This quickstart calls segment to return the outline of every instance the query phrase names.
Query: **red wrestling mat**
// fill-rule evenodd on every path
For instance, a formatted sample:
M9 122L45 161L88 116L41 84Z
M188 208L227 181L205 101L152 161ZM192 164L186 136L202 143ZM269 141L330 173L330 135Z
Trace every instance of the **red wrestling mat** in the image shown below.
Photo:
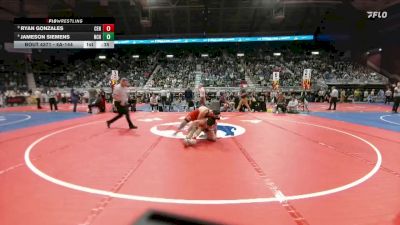
M17 106L13 107L0 108L0 112L46 112L50 111L50 107L49 104L43 104L41 105L42 109L37 109L36 105ZM65 112L72 112L73 108L73 105L68 103L66 104L58 104L58 111ZM88 107L87 104L78 104L77 107L77 111L80 112L86 112L88 111Z
M377 104L357 103L337 103L337 110L335 111L342 112L391 112L393 106L389 105ZM329 108L329 103L311 103L309 104L309 108L312 112L313 111L321 112L328 111L327 109Z
M335 111L342 112L391 112L392 106L380 104L353 103L337 103L337 110ZM14 107L0 108L0 112L45 112L50 111L50 106L47 104L42 104L42 110L37 110L36 105L18 106ZM329 103L309 103L309 108L311 111L322 112L326 112L329 106ZM58 104L58 111L64 111L71 112L73 108L73 104ZM78 104L77 111L82 112L87 112L88 109L87 104ZM146 104L137 104L137 108L143 106ZM110 104L107 104L107 110L109 110L111 106Z
M49 104L42 104L42 109L37 109L36 105L32 105L20 106L12 107L0 108L0 112L46 112L50 111L50 107ZM63 112L72 112L73 108L72 104L67 103L65 104L58 104L58 111ZM87 112L88 108L87 104L78 104L77 107L77 112ZM111 104L106 104L106 105L108 112L111 108ZM143 106L145 104L137 104L137 107Z
M29 224L33 225L52 224L72 224L129 225L149 208L227 224L314 224L318 225L399 224L400 202L400 142L398 133L379 129L304 115L279 115L263 113L223 113L218 130L219 140L213 144L203 140L194 147L184 148L180 140L171 135L173 129L184 113L132 113L134 123L139 126L139 130L127 130L126 120L120 119L108 130L104 121L114 115L109 113L0 134L0 225Z

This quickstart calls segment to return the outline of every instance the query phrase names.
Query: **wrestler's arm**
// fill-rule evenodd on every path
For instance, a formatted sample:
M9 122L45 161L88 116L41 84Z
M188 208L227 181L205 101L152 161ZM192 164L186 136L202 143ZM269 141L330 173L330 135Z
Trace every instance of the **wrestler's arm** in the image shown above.
M200 111L197 119L200 120L198 119L202 119L206 117L210 110L206 107L203 106L199 108L199 112Z
M207 120L206 119L203 119L199 120L193 121L189 128L189 132L187 136L188 139L195 138L202 132L207 125L206 124Z
M186 137L187 139L191 139L196 131L197 129L197 127L191 126L189 130L189 132Z
M189 132L186 137L187 139L191 139L197 137L201 131L201 129L199 125L200 121L196 120L198 121L193 121L190 126L189 128ZM200 130L200 132L197 131Z
M199 127L195 130L194 131L192 135L193 136L188 137L189 139L193 138L197 138L203 130L201 127Z

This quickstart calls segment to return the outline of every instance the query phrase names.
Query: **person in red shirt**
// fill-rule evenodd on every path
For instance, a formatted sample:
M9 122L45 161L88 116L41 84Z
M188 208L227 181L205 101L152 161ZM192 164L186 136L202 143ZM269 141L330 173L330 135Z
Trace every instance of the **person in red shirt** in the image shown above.
M220 114L219 110L212 110L208 108L205 106L200 106L199 108L187 114L187 115L184 120L183 120L175 133L175 135L189 123L192 121L198 120L206 118L210 118L219 119L219 114Z
M56 93L56 98L58 103L62 102L61 101L62 95L61 97L61 93L62 92L58 91Z
M242 106L245 106L248 110L250 113L251 109L249 105L248 96L248 94L246 88L242 88L240 92L240 96L241 98L238 105L236 110L239 111L241 110Z

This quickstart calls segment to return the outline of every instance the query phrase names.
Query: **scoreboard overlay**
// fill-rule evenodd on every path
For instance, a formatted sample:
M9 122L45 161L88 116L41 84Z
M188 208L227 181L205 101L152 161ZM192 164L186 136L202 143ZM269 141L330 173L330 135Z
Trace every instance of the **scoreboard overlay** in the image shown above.
M14 18L14 48L22 48L55 49L110 49L114 48L114 34L115 18L103 17L101 18Z

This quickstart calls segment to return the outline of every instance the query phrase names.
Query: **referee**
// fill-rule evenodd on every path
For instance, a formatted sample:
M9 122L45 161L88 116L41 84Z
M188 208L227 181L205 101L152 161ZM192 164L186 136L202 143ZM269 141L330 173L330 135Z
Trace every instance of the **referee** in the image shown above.
M113 91L114 104L117 110L118 114L117 116L116 116L112 119L107 121L107 127L110 128L110 125L124 115L125 115L127 121L129 125L129 129L137 129L138 127L134 125L133 124L130 118L130 116L128 108L128 92L127 88L129 84L128 85L128 81L126 78L122 78L119 84L115 86L114 90Z
M333 106L333 110L336 110L336 105L338 98L339 93L335 86L333 86L330 94L330 104L328 110L331 110L332 104Z

